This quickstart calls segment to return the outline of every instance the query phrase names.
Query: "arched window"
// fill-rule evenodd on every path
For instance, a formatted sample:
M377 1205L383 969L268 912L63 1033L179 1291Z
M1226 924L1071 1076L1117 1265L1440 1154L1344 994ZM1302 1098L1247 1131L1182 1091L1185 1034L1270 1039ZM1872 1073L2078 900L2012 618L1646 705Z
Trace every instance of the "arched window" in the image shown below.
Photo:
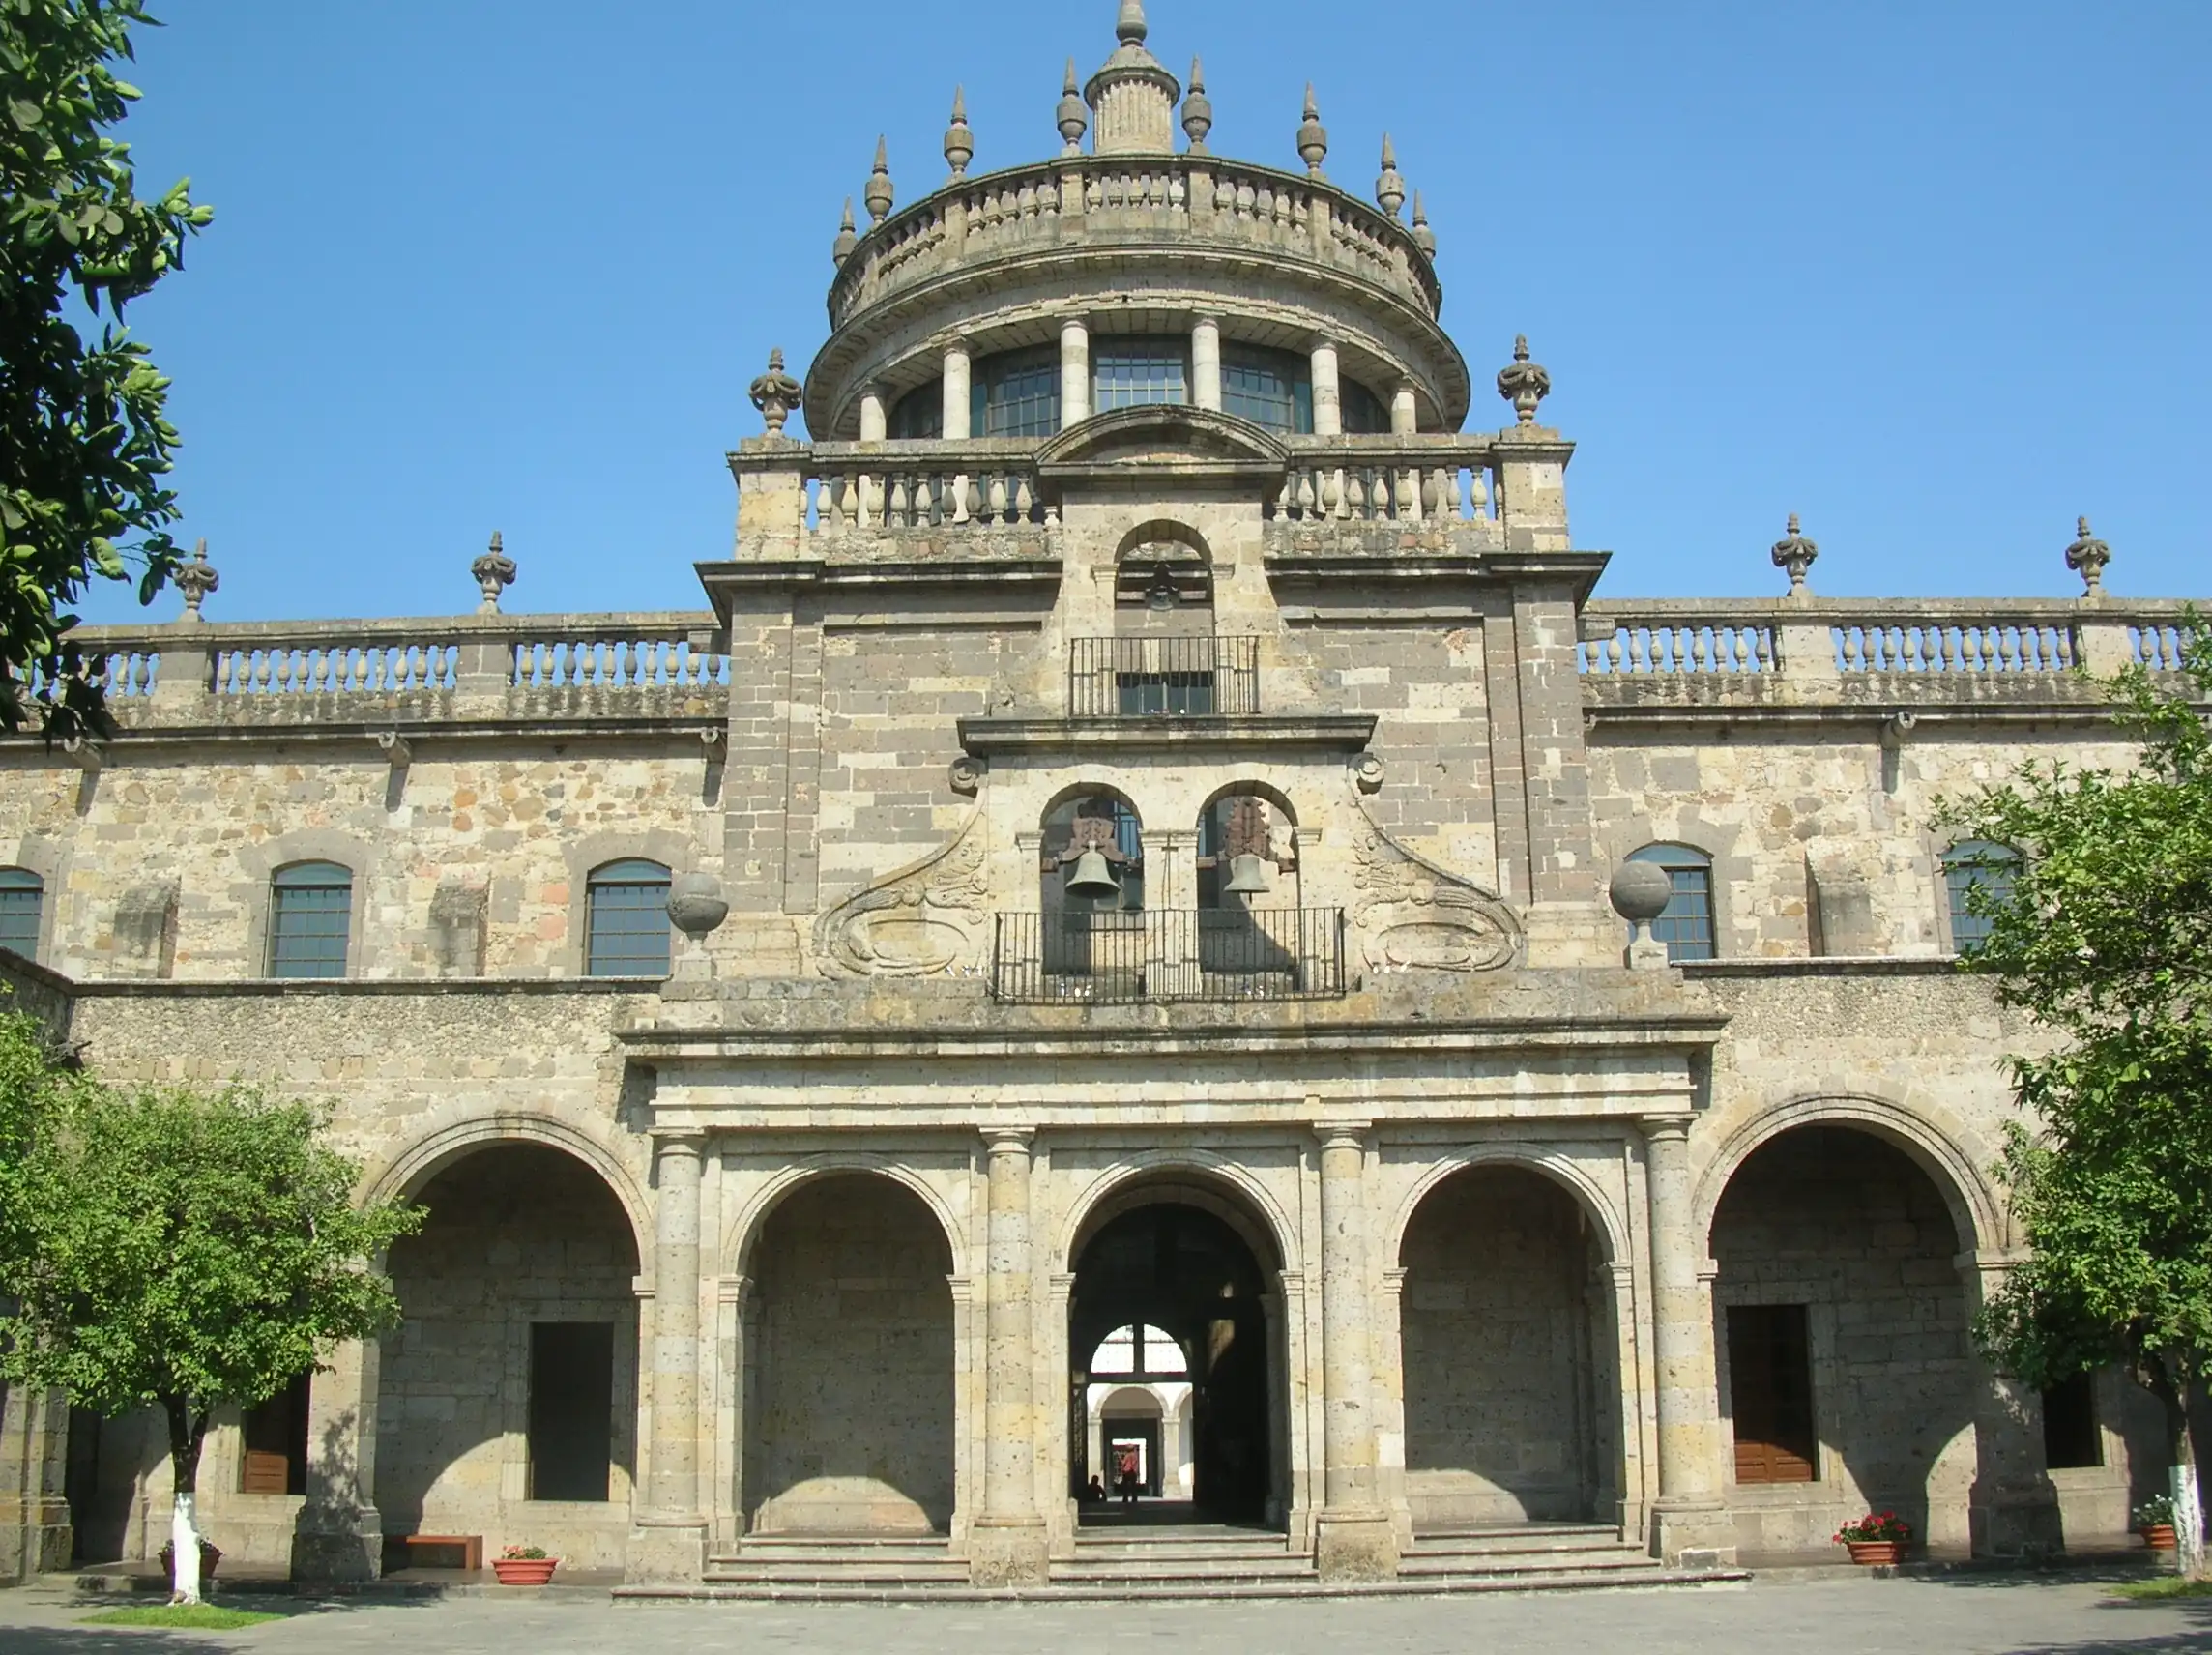
M895 440L937 440L943 437L943 394L941 379L933 379L901 396L891 409L887 423L887 437Z
M1041 905L1046 912L1092 913L1134 912L1144 908L1144 860L1141 824L1131 804L1118 794L1101 789L1067 798L1047 813L1042 825L1041 862ZM1095 875L1101 863L1114 884L1114 891L1070 891L1069 885L1085 875ZM1098 861L1086 863L1085 857L1095 852Z
M1187 1359L1179 1342L1158 1326L1131 1323L1106 1334L1092 1354L1089 1372L1097 1377L1183 1379L1188 1374Z
M1271 430L1295 434L1311 434L1314 428L1310 359L1294 352L1225 341L1221 349L1222 410Z
M1686 844L1664 843L1646 846L1633 852L1627 859L1656 865L1668 874L1674 893L1666 909L1650 926L1651 937L1667 945L1670 962L1716 958L1716 931L1712 892L1712 863L1709 855Z
M268 950L269 975L280 978L337 978L346 975L353 885L353 873L342 865L320 860L295 863L278 870L273 880Z
M1182 335L1161 336L1117 335L1094 339L1091 355L1094 413L1134 406L1187 403L1189 399L1188 338Z
M1218 796L1206 806L1197 823L1196 859L1198 907L1203 911L1298 908L1295 825L1287 811L1253 792L1234 791Z
M971 430L980 438L1035 438L1053 435L1061 425L1061 364L1057 346L1041 346L1004 353L985 359L973 374L971 392Z
M0 948L12 951L28 960L36 957L44 892L43 879L35 873L19 867L0 868Z
M1984 907L2000 907L2011 899L2020 858L2018 853L2003 844L1969 839L1952 847L1942 858L1953 946L1957 953L1967 954L1980 947L1989 938L1994 921L1987 913L1975 913L1972 892L1981 889Z
M667 977L671 962L671 926L667 912L671 882L670 869L655 861L630 858L606 864L591 872L587 884L586 975Z

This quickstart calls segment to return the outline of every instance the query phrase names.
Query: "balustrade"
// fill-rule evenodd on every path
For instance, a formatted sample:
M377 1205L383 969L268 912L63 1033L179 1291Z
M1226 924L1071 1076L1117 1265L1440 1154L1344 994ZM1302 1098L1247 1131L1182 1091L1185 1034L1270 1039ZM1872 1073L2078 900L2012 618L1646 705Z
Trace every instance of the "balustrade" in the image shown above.
M2072 625L2064 622L2014 622L1994 619L1954 622L1941 620L1892 624L1844 624L1832 627L1836 667L1843 672L1939 673L2051 672L2072 668L2077 658Z
M214 656L213 690L219 697L345 694L387 694L452 689L457 682L459 652L457 644L410 642L361 644L338 642L320 644L273 642L217 649Z
M1694 623L1679 624L1627 624L1619 625L1609 638L1580 644L1577 657L1584 674L1621 676L1703 673L1752 674L1775 672L1778 663L1772 627L1760 624Z
M802 483L800 520L808 535L827 535L921 529L982 529L997 526L1057 524L1057 511L1044 503L1028 448L997 444L917 443L870 448L866 452L814 450Z
M1496 526L1492 450L1486 441L1462 437L1398 438L1293 439L1293 461L1283 486L1266 509L1272 518L1295 521L1421 522Z

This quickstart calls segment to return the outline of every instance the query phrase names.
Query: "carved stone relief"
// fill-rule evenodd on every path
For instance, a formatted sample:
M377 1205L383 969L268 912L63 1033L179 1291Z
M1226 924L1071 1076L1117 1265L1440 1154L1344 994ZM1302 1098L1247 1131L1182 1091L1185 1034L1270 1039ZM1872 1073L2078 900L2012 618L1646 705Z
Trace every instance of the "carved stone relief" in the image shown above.
M1361 936L1366 967L1379 973L1414 970L1477 973L1506 968L1521 956L1524 933L1512 910L1495 894L1434 862L1394 837L1373 818L1364 798L1355 797L1360 821L1355 828L1353 921Z
M860 891L821 915L813 937L819 968L825 975L912 977L951 974L980 963L988 930L987 840L978 809L947 843L921 859Z

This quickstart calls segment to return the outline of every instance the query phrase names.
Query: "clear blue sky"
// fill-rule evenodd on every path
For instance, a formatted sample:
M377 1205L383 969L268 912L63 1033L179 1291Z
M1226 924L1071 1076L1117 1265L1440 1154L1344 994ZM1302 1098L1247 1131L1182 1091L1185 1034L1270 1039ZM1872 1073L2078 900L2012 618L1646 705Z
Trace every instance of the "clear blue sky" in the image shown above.
M1303 84L1317 82L1338 182L1369 194L1385 127L1441 236L1446 320L1484 387L1523 331L1557 385L1545 415L1581 445L1568 479L1577 544L1614 551L1608 595L1760 595L1784 588L1765 552L1794 509L1823 548L1813 585L1830 595L2072 595L2060 553L2083 510L2116 552L2107 582L2117 595L2212 594L2205 496L2212 438L2212 148L2203 100L2212 65L2212 5L2199 0L1469 4L1469 0L1151 0L1152 46L1179 75L1203 52L1221 153L1291 166ZM801 368L823 336L831 235L884 131L902 203L943 180L941 139L954 83L965 83L981 170L1048 155L1064 58L1091 72L1112 47L1113 0L783 4L740 0L156 0L170 26L142 38L132 138L146 189L186 172L218 215L186 270L133 314L174 382L187 536L206 535L224 581L211 618L451 613L472 606L467 566L496 526L523 570L510 609L696 607L695 561L727 555L735 496L720 455L760 424L743 392L775 343ZM1510 416L1485 389L1470 423L1493 428ZM108 596L92 617L129 619L135 605Z

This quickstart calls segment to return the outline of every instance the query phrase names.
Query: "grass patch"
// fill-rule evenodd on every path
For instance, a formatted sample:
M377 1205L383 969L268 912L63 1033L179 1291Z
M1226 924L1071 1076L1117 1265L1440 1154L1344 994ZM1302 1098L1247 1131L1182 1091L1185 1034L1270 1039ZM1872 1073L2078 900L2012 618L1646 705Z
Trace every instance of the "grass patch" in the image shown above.
M93 1625L223 1631L245 1628L282 1618L277 1614L235 1609L202 1603L191 1605L139 1605L108 1611L87 1617L83 1624Z
M2123 1583L2114 1588L2115 1595L2128 1599L2141 1601L2212 1596L2212 1580L2192 1580L2176 1575L2146 1581Z

